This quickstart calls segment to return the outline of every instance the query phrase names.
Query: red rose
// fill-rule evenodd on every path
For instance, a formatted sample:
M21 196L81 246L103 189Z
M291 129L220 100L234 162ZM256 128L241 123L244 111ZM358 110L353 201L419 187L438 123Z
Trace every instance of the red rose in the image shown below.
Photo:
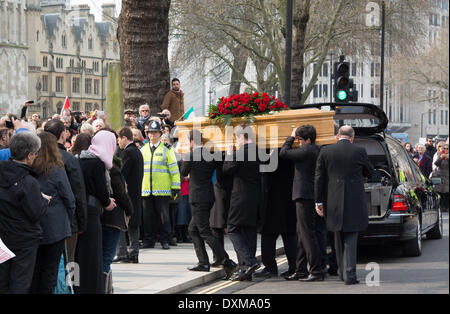
M237 107L239 103L237 102L239 101L234 101L233 106L236 107Z
M233 115L237 115L238 114L238 110L237 109L233 109L232 112Z
M252 108L251 107L247 107L246 110L247 112L251 112L252 110Z
M229 110L225 110L224 114L228 115L229 113L230 115L230 111Z
M252 95L254 98L259 97L259 93L257 92L253 93Z
M257 98L256 100L255 98L255 103L258 104L259 104L261 103L261 99Z
M230 103L227 103L225 106L226 109L229 109L230 105Z

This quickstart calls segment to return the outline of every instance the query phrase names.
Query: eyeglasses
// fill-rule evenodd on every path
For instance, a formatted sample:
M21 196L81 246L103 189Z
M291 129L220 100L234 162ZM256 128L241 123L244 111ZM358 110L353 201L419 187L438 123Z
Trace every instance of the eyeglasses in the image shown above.
M142 109L144 110L141 110L141 112L148 112L150 111L146 109Z

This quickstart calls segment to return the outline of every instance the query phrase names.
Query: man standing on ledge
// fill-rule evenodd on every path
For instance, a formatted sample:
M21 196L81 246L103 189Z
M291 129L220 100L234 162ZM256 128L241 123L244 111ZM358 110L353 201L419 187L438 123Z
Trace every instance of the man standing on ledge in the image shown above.
M338 133L338 143L322 147L317 162L315 176L315 192L316 210L319 215L326 217L327 229L335 233L335 245L340 278L344 281L347 286L359 283L356 276L357 248L358 232L365 230L368 225L368 212L364 187L364 177L372 177L373 168L364 149L353 144L355 132L351 126L342 126Z
M171 114L170 120L173 122L181 118L184 114L184 94L180 88L180 83L179 79L175 78L172 81L172 90L168 91L164 98L163 102L161 106L161 110L168 109Z

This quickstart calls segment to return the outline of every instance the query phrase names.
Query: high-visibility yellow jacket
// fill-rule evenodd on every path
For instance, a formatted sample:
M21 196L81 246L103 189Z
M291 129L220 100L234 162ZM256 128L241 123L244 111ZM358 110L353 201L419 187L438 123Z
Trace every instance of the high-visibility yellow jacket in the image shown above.
M144 164L144 172L142 186L142 196L144 197L152 195L155 196L172 196L171 190L179 190L181 187L179 170L174 150L170 145L160 142L159 146L155 149L154 153L151 152L151 143L149 142L141 148L141 153L143 154Z

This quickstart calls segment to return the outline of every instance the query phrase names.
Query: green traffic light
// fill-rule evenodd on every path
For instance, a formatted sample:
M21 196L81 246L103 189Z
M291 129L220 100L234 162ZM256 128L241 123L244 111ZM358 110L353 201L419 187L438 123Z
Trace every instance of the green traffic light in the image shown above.
M337 96L338 99L342 101L346 100L348 96L347 92L343 90L339 90L341 91L338 91Z

